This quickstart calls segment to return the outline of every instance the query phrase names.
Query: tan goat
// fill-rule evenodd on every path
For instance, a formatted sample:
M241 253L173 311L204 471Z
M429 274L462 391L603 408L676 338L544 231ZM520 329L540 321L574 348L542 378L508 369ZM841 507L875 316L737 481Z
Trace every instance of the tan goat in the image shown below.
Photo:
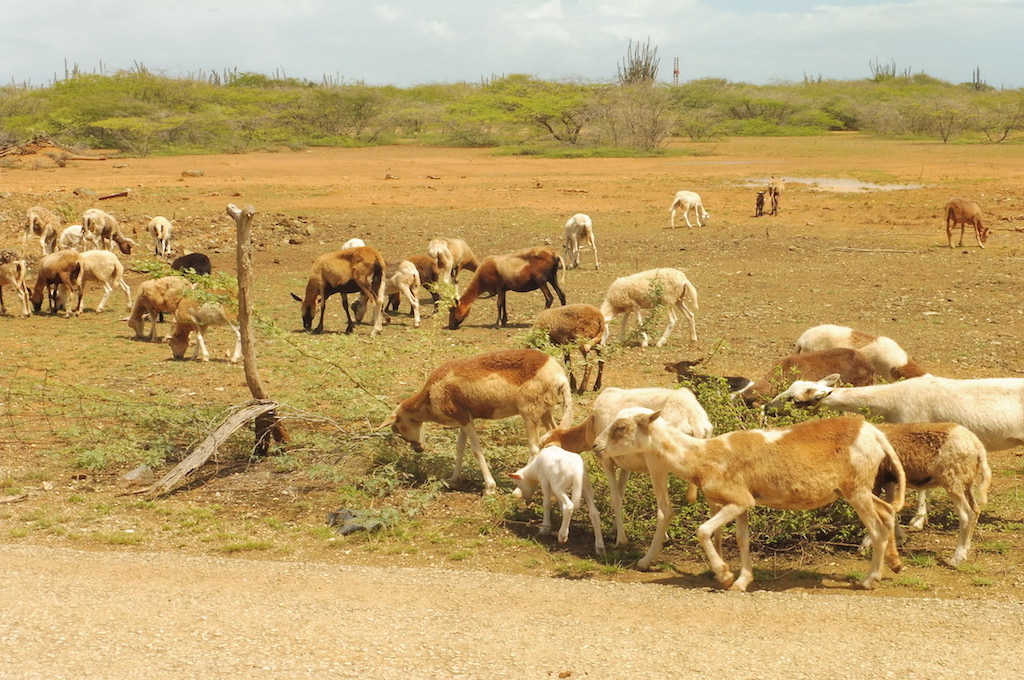
M27 262L17 253L10 250L0 250L0 315L6 315L7 311L3 299L2 289L4 285L11 285L15 290L22 307L22 314L27 317L31 315L29 304L29 296L26 288L25 279L27 272Z
M22 241L22 250L24 251L27 240L30 236L37 237L44 255L52 253L56 248L56 244L61 231L61 218L51 211L41 206L33 206L26 211L26 221L23 232Z
M108 250L90 250L80 254L82 265L82 272L83 298L84 296L84 282L95 281L103 285L104 293L96 308L96 312L102 312L112 292L114 284L120 287L126 297L126 304L128 311L132 309L131 293L130 288L124 279L124 267L116 255Z
M461 479L463 454L468 440L481 468L486 494L494 493L496 485L484 456L473 422L476 418L501 419L517 415L522 417L531 458L538 454L540 434L555 427L554 410L560 403L563 409L561 425L567 427L572 422L572 392L563 368L555 358L535 349L513 349L496 351L446 362L432 372L419 392L401 402L381 427L390 426L394 432L410 443L416 452L423 452L423 424L428 421L459 428L454 471L449 483L453 484Z
M307 284L304 299L292 293L294 300L301 302L301 313L304 330L322 333L327 299L335 293L340 293L347 320L346 333L352 333L355 324L347 297L351 293L362 293L372 308L372 336L379 334L382 328L385 284L384 275L386 265L384 259L376 249L368 246L362 246L322 254L314 260ZM313 315L319 306L319 321L316 329L312 327Z
M592 389L596 391L600 390L604 365L603 352L606 325L600 310L589 304L572 304L547 309L538 314L534 326L545 331L551 343L563 348L563 356L572 389L581 395L586 389L586 385L593 368L587 358L592 350L597 358L597 373ZM578 348L583 358L584 364L583 374L578 386L571 365L571 354L574 347Z
M952 232L956 225L960 225L960 238L957 247L962 247L965 227L969 225L974 228L979 247L983 248L990 234L990 230L982 225L982 212L977 203L961 198L953 198L945 204L944 211L945 215L948 246L952 249Z
M235 333L236 342L230 360L233 364L239 361L242 353L240 333L237 324L237 316L224 305L218 302L202 301L186 297L180 303L174 313L174 327L167 339L175 359L183 359L189 344L190 335L194 333L196 340L193 358L200 358L205 362L209 361L209 354L204 337L209 327L216 325L226 325Z
M795 343L795 351L799 354L843 347L857 350L870 362L878 376L888 381L921 376L926 373L895 340L885 336L876 336L847 327L830 324L825 324L810 328L802 334Z
M442 280L455 286L458 295L457 281L458 275L463 268L475 272L479 265L479 261L465 240L458 238L440 237L428 241L427 254L435 259L442 276Z
M144 337L145 320L148 315L150 323L149 341L153 342L156 338L157 319L160 314L174 312L184 297L185 293L191 289L191 284L183 276L170 276L157 279L151 279L144 282L138 287L137 296L127 323L134 332L136 340Z

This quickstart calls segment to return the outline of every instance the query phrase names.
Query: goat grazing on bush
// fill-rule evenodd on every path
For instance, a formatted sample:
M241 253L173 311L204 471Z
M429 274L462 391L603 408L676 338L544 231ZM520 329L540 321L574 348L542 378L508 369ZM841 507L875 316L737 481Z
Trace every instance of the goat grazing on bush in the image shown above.
M313 333L322 333L327 299L335 293L340 293L347 320L346 333L352 333L355 323L350 309L347 294L361 292L372 307L372 320L373 328L370 335L375 336L381 332L383 320L385 261L379 252L372 247L364 246L322 254L314 260L303 299L292 293L293 299L300 302L303 328L310 331L315 310L319 305L319 321Z
M678 320L677 312L687 318L690 326L690 340L697 342L694 313L698 310L697 290L681 270L668 268L658 268L618 278L609 286L600 308L606 323L606 336L612 320L619 314L624 314L620 332L620 342L624 341L630 317L635 315L642 335L642 346L647 347L650 339L643 327L642 310L649 310L658 305L666 305L669 322L656 346L664 346Z
M979 247L983 248L990 234L990 230L982 225L982 212L977 203L960 198L954 198L946 203L944 209L948 246L953 249L952 238L953 229L958 225L960 226L960 238L957 247L962 247L965 227L969 225L973 227Z
M670 227L675 228L674 221L677 209L681 208L688 228L692 228L693 225L689 222L688 214L691 208L694 212L698 228L704 226L707 221L710 217L709 213L704 209L700 196L696 193L691 191L678 191L675 196L670 211Z
M465 240L458 238L440 237L428 241L427 254L435 260L442 275L442 280L455 286L457 291L457 279L461 270L465 269L476 272L480 263Z
M419 276L420 286L429 290L436 313L440 295L435 289L435 285L441 278L440 271L435 260L428 255L414 255L403 259L410 262L415 266ZM400 297L398 292L390 293L385 309L398 312L400 304ZM412 313L412 306L409 311Z
M808 510L828 505L841 496L854 508L870 535L873 553L870 573L860 584L864 589L876 588L881 578L884 557L893 572L901 569L894 536L895 517L903 502L905 478L900 461L884 434L861 418L847 417L810 421L780 429L738 431L705 440L692 437L665 422L657 411L634 407L621 412L595 441L595 450L602 459L641 456L649 471L660 507L668 492L668 473L673 473L700 487L714 515L698 527L697 536L707 556L712 570L721 587L744 592L754 576L750 558L748 511L757 504L781 509ZM739 577L735 577L715 546L719 530L734 519L741 563ZM887 471L898 480L892 504L873 494L876 478ZM646 555L638 566L645 569L651 565Z
M6 315L7 311L3 299L2 289L4 285L11 285L15 290L22 307L22 314L27 317L31 315L29 307L29 296L26 288L25 279L27 272L27 262L17 253L10 250L0 250L0 315Z
M795 350L798 354L842 347L858 350L871 364L876 374L886 380L896 380L924 375L925 371L911 359L898 343L889 337L871 335L848 327L826 324L813 327L804 332L796 341Z
M145 281L137 288L137 295L127 322L129 327L133 330L136 339L142 339L144 335L145 321L148 316L150 323L149 341L153 342L156 338L157 319L164 313L173 313L181 302L186 292L191 289L191 284L183 276L169 276Z
M82 275L82 266L80 254L73 250L54 251L40 259L37 279L31 295L31 301L35 312L40 313L45 290L50 301L50 313L56 313L62 306L66 308L72 292L78 291L78 302L75 308L76 312L81 309L82 297L81 281ZM73 314L69 309L66 316Z
M33 206L26 211L26 221L23 232L22 241L22 250L24 251L27 240L30 236L38 238L43 255L51 254L56 248L56 244L61 228L61 218L51 211L41 206Z
M597 373L592 389L596 391L600 390L604 366L603 351L606 325L600 310L591 305L581 304L572 304L546 309L538 315L534 326L545 331L550 342L563 349L563 357L569 377L571 388L580 395L585 391L592 367L586 357L592 349L597 356ZM571 365L571 352L573 346L578 347L584 362L584 371L578 386Z
M172 223L166 217L160 216L155 216L150 219L147 225L147 230L154 240L154 254L159 257L169 257L171 252L171 245Z
M90 250L80 254L82 269L81 279L82 291L80 298L84 297L84 283L88 281L96 281L103 286L104 293L95 310L99 313L103 311L115 284L122 289L126 297L126 304L128 311L132 309L131 293L130 288L124 279L124 267L116 255L108 250ZM81 303L77 312L81 311Z
M418 296L420 285L419 273L415 265L406 259L396 263L387 263L385 270L385 279L384 292L385 300L389 300L391 296L404 295L411 305L411 309L414 319L414 328L420 328L420 309ZM366 310L366 299L361 293L359 297L353 304L353 312L357 322L361 323Z
M546 433L541 440L541 446L556 444L568 450L579 453L594 448L596 439L624 408L643 407L661 412L663 421L671 424L683 432L698 438L708 438L714 433L707 413L689 389L646 388L626 389L609 387L603 390L594 401L590 414L578 425L571 427L560 427ZM598 459L607 480L613 509L617 548L628 545L628 539L622 519L622 506L627 483L631 472L650 474L642 455ZM638 564L643 569L649 568L660 553L666 537L669 521L673 513L671 500L667 493L656 494L658 522L648 551ZM696 501L697 486L691 484L687 492L687 501Z
M123 254L131 254L135 242L121 233L119 223L114 216L100 209L94 208L82 212L82 226L83 236L99 243L101 247L112 251L115 242Z
M594 253L595 269L599 269L598 256L593 229L592 220L588 215L580 213L569 218L564 227L564 233L563 256L568 270L579 267L581 244L589 244Z
M480 465L483 477L485 494L492 494L496 486L485 458L473 422L476 418L500 419L518 415L522 417L531 458L539 453L539 439L542 432L555 427L554 410L560 403L563 409L561 425L568 426L572 419L572 392L564 370L556 359L534 348L496 351L446 362L432 372L419 392L402 401L381 427L391 426L392 431L410 443L416 452L423 452L423 423L430 422L460 428L456 448L454 472L448 483L453 484L461 479L463 456L467 440Z
M183 359L189 344L190 334L195 333L196 341L193 358L198 358L205 362L209 361L209 354L205 341L205 335L209 326L222 325L229 326L236 336L235 346L230 358L230 363L236 363L240 360L242 353L240 333L237 324L236 315L230 311L221 303L209 301L205 302L185 297L174 310L174 326L167 340L175 359Z
M557 539L561 543L566 543L568 539L570 520L573 513L580 505L581 498L586 501L595 539L595 552L599 555L606 553L599 515L585 463L579 454L567 451L556 445L545 446L526 466L509 475L516 487L512 495L528 504L539 486L542 495L543 517L540 534L547 535L551 533L551 500L555 497L559 501L562 517Z
M558 282L558 272L564 268L564 261L553 249L545 247L534 247L509 254L486 257L480 264L464 293L450 311L448 328L455 331L469 314L473 302L482 295L489 293L497 297L497 317L496 326L506 326L508 322L506 303L506 292L527 292L539 289L545 297L545 308L551 307L554 297L549 287L555 291L561 304L566 304L565 295Z
M172 261L171 268L176 271L187 272L190 270L193 274L203 276L209 276L212 272L212 265L208 256L202 253L195 252L179 256Z

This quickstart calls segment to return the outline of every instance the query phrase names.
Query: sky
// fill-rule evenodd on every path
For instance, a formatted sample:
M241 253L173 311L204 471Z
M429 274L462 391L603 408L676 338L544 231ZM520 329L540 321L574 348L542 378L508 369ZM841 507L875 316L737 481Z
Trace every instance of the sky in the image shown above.
M976 67L992 87L1024 88L1024 0L924 0L799 2L795 0L461 0L170 0L0 0L5 31L0 46L0 84L49 85L75 65L84 73L112 73L144 66L152 72L174 77L235 70L311 80L405 87L430 83L479 82L497 75L526 74L548 80L614 81L630 40L656 48L660 59L659 80L672 83L674 58L679 58L679 82L711 77L755 84L802 81L804 77L846 80L870 78L872 62L953 82L969 82Z

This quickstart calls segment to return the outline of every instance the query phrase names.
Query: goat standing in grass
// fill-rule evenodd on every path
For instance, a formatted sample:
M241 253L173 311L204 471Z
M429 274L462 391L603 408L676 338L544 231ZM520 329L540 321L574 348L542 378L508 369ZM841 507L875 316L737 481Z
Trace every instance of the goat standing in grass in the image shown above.
M770 199L771 207L770 215L778 215L780 199L785 187L785 183L783 179L772 175L769 181L766 191Z
M462 269L476 271L480 263L467 242L462 238L440 237L428 241L427 254L435 260L445 283L451 283L458 290L458 276Z
M0 315L6 315L6 308L3 301L2 286L11 285L15 290L22 307L22 314L27 317L31 315L29 307L29 296L26 288L25 279L27 272L27 262L17 253L10 250L0 250Z
M873 550L871 571L860 584L864 589L876 588L881 578L884 557L893 572L901 569L894 533L896 512L902 507L905 479L901 463L885 436L876 427L858 417L845 417L801 423L787 428L733 432L706 440L691 437L659 418L660 413L639 407L622 411L595 442L595 451L603 458L641 455L646 463L657 497L667 496L669 472L700 486L714 516L699 526L697 536L709 560L711 570L722 587L744 592L754 576L750 558L748 511L757 504L780 509L809 510L827 505L842 497L854 508L869 533ZM720 529L734 520L741 563L740 576L735 577L715 546L715 538ZM873 493L876 477L888 470L898 479L894 502L890 504ZM637 564L641 569L651 566L650 554Z
M41 206L33 206L26 211L26 221L23 232L22 241L22 250L24 251L27 240L30 236L38 237L43 256L54 252L61 229L61 218L51 211Z
M694 211L696 221L698 227L703 227L710 217L709 213L705 210L702 204L701 198L697 193L690 191L678 191L675 196L670 211L670 227L675 228L674 221L677 209L681 208L688 228L693 226L690 222L688 216L690 210Z
M347 295L351 293L363 293L372 311L372 325L371 337L381 333L383 321L385 260L373 247L363 246L322 254L314 260L303 299L291 293L292 298L301 303L301 313L304 330L322 333L327 299L335 293L340 293L347 320L346 333L352 333L355 323L349 304ZM316 308L319 307L319 321L316 328L311 327Z
M568 539L570 520L573 513L580 505L581 498L586 501L595 539L595 552L599 555L606 553L601 529L600 516L594 501L594 496L586 466L581 456L555 445L544 446L528 464L514 473L509 474L516 487L512 495L528 504L539 486L542 495L543 517L540 534L547 535L551 533L551 502L553 498L559 501L562 517L561 524L557 537L559 543L566 543Z
M678 320L679 312L689 321L691 341L697 342L694 312L698 310L697 290L681 270L668 268L659 268L617 278L609 287L600 308L606 323L606 340L611 321L620 314L624 315L620 331L620 342L624 341L630 317L635 315L642 335L641 347L648 347L649 337L643 327L642 310L651 310L660 305L666 305L669 322L655 346L661 347L665 345Z
M66 307L73 291L78 291L78 302L75 309L80 312L82 292L81 284L82 274L82 266L80 254L74 250L65 250L51 253L40 259L38 276L30 298L35 312L40 313L45 291L50 303L50 313L56 313L62 307ZM67 310L67 316L71 316L71 311Z
M520 349L496 351L446 362L432 372L419 392L402 401L381 427L391 426L392 431L410 443L416 452L423 452L423 424L427 421L460 428L457 442L454 472L448 483L454 484L461 479L463 454L468 440L481 468L486 494L494 493L496 485L484 456L473 422L476 418L499 419L519 415L523 418L527 442L531 457L538 454L541 432L555 428L554 410L560 403L563 409L561 424L567 427L572 422L572 392L564 370L556 359L538 350Z
M551 343L563 349L563 356L572 389L581 395L586 389L586 385L592 370L588 355L591 351L595 352L597 363L597 373L592 389L598 392L601 388L604 364L603 353L606 325L600 311L592 305L580 304L574 304L546 309L537 316L534 326L545 331ZM584 362L584 370L578 386L571 365L571 357L573 346L578 347Z
M215 325L226 325L234 332L236 341L234 349L230 357L231 363L236 363L240 360L242 353L240 333L237 323L236 314L227 309L223 304L216 302L204 302L191 298L184 298L174 312L174 326L167 340L175 359L183 359L189 344L190 336L194 333L197 338L192 358L199 358L204 362L208 362L210 356L205 341L205 335L209 327Z

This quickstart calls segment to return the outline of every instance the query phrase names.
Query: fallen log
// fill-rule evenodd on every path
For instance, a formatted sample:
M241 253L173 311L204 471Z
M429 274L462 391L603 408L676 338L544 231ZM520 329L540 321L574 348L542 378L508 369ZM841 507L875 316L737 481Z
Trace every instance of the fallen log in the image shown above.
M99 201L115 198L121 197L125 197L129 195L131 191L130 188L122 191L98 197Z

